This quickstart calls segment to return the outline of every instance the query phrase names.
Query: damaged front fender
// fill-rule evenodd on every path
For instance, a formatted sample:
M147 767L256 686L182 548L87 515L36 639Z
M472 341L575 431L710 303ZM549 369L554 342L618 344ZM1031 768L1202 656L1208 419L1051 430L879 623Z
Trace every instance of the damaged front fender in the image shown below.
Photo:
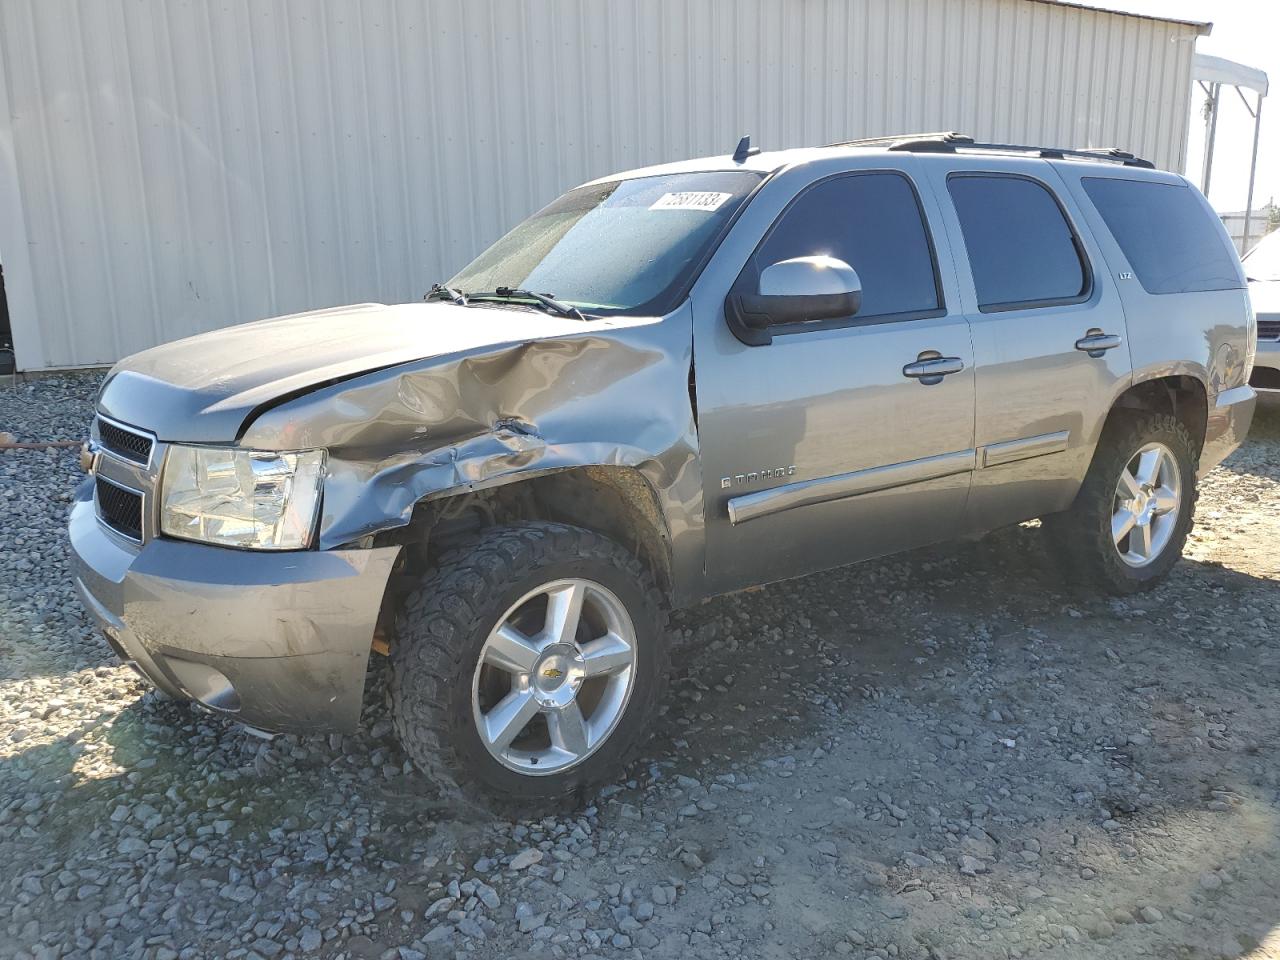
M702 487L698 466L696 422L688 388L692 343L689 306L659 320L592 321L579 335L537 339L389 368L319 390L264 412L247 427L239 442L261 449L325 448L330 452L318 544L325 550L409 523L418 502L480 489L582 465L636 469L654 490L671 540L673 577L682 593L701 575Z

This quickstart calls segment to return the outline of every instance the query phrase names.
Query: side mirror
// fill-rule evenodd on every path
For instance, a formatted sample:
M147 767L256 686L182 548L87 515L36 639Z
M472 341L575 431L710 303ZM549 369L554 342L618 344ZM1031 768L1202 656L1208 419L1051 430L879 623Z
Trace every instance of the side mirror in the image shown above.
M748 342L769 343L768 327L779 325L846 317L856 314L861 305L861 283L856 271L848 264L834 257L819 255L793 258L770 265L760 273L756 294L744 293L737 298L739 323L760 336L751 338Z

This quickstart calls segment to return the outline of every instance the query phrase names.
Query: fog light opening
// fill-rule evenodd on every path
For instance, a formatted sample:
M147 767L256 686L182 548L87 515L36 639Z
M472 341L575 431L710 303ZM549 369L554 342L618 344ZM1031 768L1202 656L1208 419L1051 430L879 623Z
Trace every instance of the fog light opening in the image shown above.
M197 702L221 713L237 713L241 708L241 700L231 681L222 673L206 664L168 656L166 662L184 692Z

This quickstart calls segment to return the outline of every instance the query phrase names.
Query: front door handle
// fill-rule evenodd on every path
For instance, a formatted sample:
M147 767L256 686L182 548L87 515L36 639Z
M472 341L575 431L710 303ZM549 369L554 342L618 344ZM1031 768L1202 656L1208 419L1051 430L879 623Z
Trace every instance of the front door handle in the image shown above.
M907 364L901 370L905 377L917 380L925 386L940 383L945 376L960 372L965 368L961 358L940 356L936 351L925 351L914 361Z
M1098 328L1090 328L1085 336L1075 342L1075 349L1086 353L1093 358L1099 358L1104 356L1105 352L1121 345L1122 339L1119 335L1107 334Z

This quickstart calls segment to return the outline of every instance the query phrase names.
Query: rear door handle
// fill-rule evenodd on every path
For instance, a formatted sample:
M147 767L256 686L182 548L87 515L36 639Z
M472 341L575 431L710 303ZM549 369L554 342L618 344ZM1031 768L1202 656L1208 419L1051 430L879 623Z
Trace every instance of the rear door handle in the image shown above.
M1098 328L1091 328L1085 336L1075 342L1075 348L1086 353L1093 358L1100 358L1109 350L1121 345L1122 339L1119 335L1107 334Z
M905 377L918 380L925 385L932 385L940 382L945 376L960 372L965 368L962 359L954 357L927 356L934 351L926 351L915 361L908 363L902 368L902 372Z

